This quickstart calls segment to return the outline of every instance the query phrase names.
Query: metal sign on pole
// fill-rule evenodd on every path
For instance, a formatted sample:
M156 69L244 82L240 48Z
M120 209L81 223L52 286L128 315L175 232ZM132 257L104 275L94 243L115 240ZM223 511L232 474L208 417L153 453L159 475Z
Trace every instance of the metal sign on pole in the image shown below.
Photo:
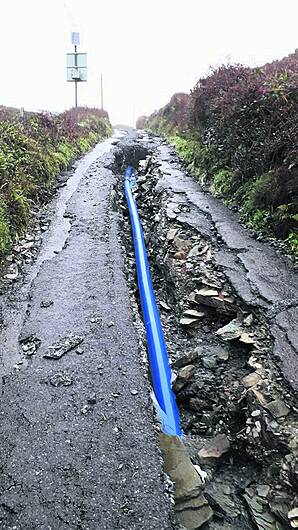
M71 35L71 39L72 43L74 46L79 45L80 45L80 34L77 32L72 32Z
M87 81L87 53L77 53L77 47L80 43L80 35L76 32L71 32L71 40L74 47L74 53L67 53L67 82L75 82L75 107L78 107L77 88L78 82L82 82Z

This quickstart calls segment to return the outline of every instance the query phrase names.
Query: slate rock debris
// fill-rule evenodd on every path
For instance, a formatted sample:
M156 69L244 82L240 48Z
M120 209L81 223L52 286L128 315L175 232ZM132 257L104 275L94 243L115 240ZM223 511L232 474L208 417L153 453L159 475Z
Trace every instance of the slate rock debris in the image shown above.
M51 346L50 346L48 350L44 355L45 358L57 360L67 353L75 348L84 341L84 337L80 336L72 335L73 334L61 339Z

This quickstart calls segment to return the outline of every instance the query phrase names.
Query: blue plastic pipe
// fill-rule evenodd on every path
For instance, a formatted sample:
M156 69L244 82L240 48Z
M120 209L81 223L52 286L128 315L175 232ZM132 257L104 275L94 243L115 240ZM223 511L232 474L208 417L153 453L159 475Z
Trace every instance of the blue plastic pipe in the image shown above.
M171 387L171 370L159 315L154 294L143 233L136 205L132 192L131 185L131 180L133 173L132 167L128 166L125 173L125 194L129 210L133 235L138 281L144 321L147 336L150 368L154 392L159 414L161 419L163 433L170 435L181 436L180 419L175 397Z

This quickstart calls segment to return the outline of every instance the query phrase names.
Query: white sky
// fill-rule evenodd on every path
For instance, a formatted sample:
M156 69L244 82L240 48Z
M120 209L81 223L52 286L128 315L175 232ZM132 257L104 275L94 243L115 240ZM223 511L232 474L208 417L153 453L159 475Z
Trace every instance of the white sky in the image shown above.
M282 57L294 51L298 46L297 32L298 22L298 0L0 0L0 33L1 67L0 104L35 110L61 111L72 106L74 101L74 85L66 82L66 52L71 50L70 31L81 31L80 51L88 53L88 82L79 84L79 104L99 106L99 74L104 73L104 104L113 123L132 124L139 115L147 114L164 105L175 92L190 90L200 76L206 73L210 65L216 65L228 60L257 65Z

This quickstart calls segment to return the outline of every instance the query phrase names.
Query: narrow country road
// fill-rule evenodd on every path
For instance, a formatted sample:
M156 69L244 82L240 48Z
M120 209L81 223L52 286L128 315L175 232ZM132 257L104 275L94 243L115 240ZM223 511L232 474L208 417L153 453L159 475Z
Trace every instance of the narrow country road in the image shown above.
M176 463L176 516L190 529L202 527L207 530L280 530L293 503L292 486L298 483L294 437L297 418L294 397L297 390L297 273L291 263L241 225L237 215L205 191L183 169L176 155L161 139L153 139L142 133L116 134L83 158L62 186L44 214L44 234L34 262L26 264L17 279L3 278L0 285L0 447L0 528L4 530L164 530L178 528L172 512L170 485L164 474L151 398L143 328L141 324L129 222L123 195L123 170L127 163L140 164L135 195L145 235L154 287L175 376L174 386L180 411L185 444L189 452L187 467ZM34 237L29 235L26 249L41 239L38 230Z
M15 292L2 294L3 321L1 343L2 370L1 423L0 529L23 530L48 529L57 530L166 529L171 528L169 503L164 491L161 461L154 430L148 383L136 332L134 328L128 288L124 276L118 225L114 204L115 176L108 167L114 161L110 153L113 141L107 140L79 162L77 169L53 204L52 224L36 263L26 274L25 283Z

